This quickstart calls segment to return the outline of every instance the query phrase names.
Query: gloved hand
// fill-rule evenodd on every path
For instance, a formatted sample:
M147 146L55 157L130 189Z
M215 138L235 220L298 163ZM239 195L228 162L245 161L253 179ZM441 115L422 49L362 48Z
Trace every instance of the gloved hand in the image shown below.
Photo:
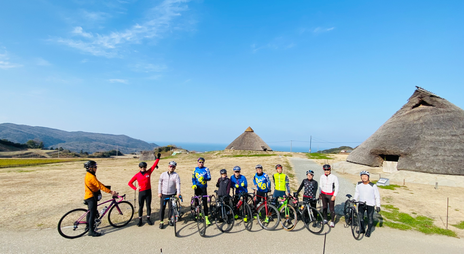
M158 160L159 158L160 160L161 155L159 152L157 155Z
M241 185L243 188L245 186L244 182L242 182Z
M381 210L381 208L380 207L376 207L376 211L378 214Z
M157 164L155 167L157 170L159 168Z
M237 188L238 190L239 186L238 183L237 185L236 183L235 188Z
M197 185L193 185L192 188L192 189L196 189L197 187Z

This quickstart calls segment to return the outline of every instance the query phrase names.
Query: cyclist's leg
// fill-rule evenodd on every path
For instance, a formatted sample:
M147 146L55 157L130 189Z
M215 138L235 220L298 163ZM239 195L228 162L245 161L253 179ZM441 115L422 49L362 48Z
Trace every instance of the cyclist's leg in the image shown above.
M274 204L271 205L274 205L277 209L278 207L278 198L283 197L285 195L285 191L281 191L275 190L273 196L274 200Z
M360 233L365 233L364 216L364 214L367 208L365 204L359 204L358 207L358 215L360 219Z
M89 227L89 235L98 235L97 231L96 233L95 230L95 220L97 212L97 200L95 197L91 197L93 198L86 199L88 207L89 212L87 215L87 223Z
M143 212L144 202L146 198L146 191L140 191L139 194L139 198L138 202L139 206L138 215L139 215L139 219L141 219L143 215Z
M172 215L172 204L171 200L166 201L168 202L168 219L170 219ZM166 197L172 197L176 195L174 194L170 195L166 195Z
M331 221L334 222L335 220L335 215L336 217L335 210L335 201L333 201L330 199L334 196L332 195L328 195L328 200L329 208L331 216Z
M165 198L168 196L163 194L161 198L160 199L160 223L161 225L164 221L164 217L166 204Z
M151 213L151 207L152 197L152 193L151 189L147 189L149 190L145 190L147 191L146 198L147 213L147 217L150 217Z
M373 220L374 210L374 206L367 206L368 225L367 231L366 232L366 236L369 237L373 226Z
M322 196L323 213L324 220L327 221L327 215L328 201L327 196L325 194L321 193L320 195Z
M205 216L208 216L208 206L207 199L206 197L202 197L202 201L204 209ZM202 194L200 195L207 195L207 190L206 188L202 188Z

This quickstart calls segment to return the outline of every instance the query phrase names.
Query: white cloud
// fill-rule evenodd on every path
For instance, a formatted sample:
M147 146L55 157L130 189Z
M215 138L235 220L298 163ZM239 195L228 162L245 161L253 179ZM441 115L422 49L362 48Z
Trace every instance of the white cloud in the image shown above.
M121 46L132 43L139 43L144 40L149 39L161 38L172 28L174 19L180 16L182 12L186 11L188 7L185 3L190 0L164 0L162 3L148 11L148 14L145 21L141 23L136 23L129 28L121 31L116 31L105 34L86 32L84 30L81 26L75 27L71 34L83 37L79 39L74 39L60 38L54 39L57 43L65 45L96 56L115 57L118 55L118 50Z
M14 68L21 67L24 65L12 63L9 60L8 54L5 49L4 54L0 54L0 69L5 69L3 70Z
M41 58L37 58L36 60L36 64L40 66L50 66L51 64L46 60Z
M127 84L128 82L128 80L122 79L109 79L108 81L112 83L120 83Z
M335 29L335 27L326 28L320 27L315 28L312 32L315 33L320 33L327 32L331 31Z

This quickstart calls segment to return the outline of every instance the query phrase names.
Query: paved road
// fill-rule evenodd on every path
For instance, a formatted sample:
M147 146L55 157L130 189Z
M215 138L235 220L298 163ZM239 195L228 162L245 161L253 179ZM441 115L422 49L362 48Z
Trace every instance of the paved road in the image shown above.
M449 237L434 235L427 235L414 231L401 231L388 228L382 228L375 230L370 238L364 238L359 241L354 240L349 228L344 228L343 223L337 223L334 229L324 229L327 234L315 235L306 230L300 221L292 232L287 232L281 229L271 232L263 230L255 222L252 232L247 232L241 224L235 226L231 233L222 233L213 225L208 227L205 239L198 235L195 221L183 221L179 226L179 237L174 237L173 228L169 227L163 230L158 229L158 222L153 226L145 225L139 228L134 221L122 229L115 229L110 226L101 227L105 235L98 238L93 238L86 236L73 240L62 238L55 229L16 231L7 231L0 229L0 253L146 253L160 253L160 248L165 253L265 253L323 253L325 248L325 253L374 253L378 254L389 253L463 253L464 245L464 240ZM314 167L317 176L322 173L321 167L309 160L299 159L292 159L292 163L299 178L305 177L304 172L309 168ZM339 196L354 189L353 184L347 184L340 178L343 187ZM344 202L341 197L337 203Z

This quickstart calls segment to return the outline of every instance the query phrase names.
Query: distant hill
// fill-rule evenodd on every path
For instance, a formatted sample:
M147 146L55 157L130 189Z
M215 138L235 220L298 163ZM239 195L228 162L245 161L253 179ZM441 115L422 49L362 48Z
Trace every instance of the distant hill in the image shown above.
M48 148L52 147L57 148L61 147L75 152L79 152L82 150L86 152L93 153L99 151L106 151L118 149L123 153L130 153L145 150L152 150L159 145L152 143L148 143L141 140L131 138L125 135L118 135L82 132L83 131L69 132L50 128L24 125L20 125L9 123L0 124L0 139L6 139L12 142L25 144L29 140L38 140L44 142L44 147Z
M354 149L348 146L341 146L338 148L333 148L325 150L319 151L316 153L323 153L332 154L341 153L339 152L343 150L347 151L351 151Z

